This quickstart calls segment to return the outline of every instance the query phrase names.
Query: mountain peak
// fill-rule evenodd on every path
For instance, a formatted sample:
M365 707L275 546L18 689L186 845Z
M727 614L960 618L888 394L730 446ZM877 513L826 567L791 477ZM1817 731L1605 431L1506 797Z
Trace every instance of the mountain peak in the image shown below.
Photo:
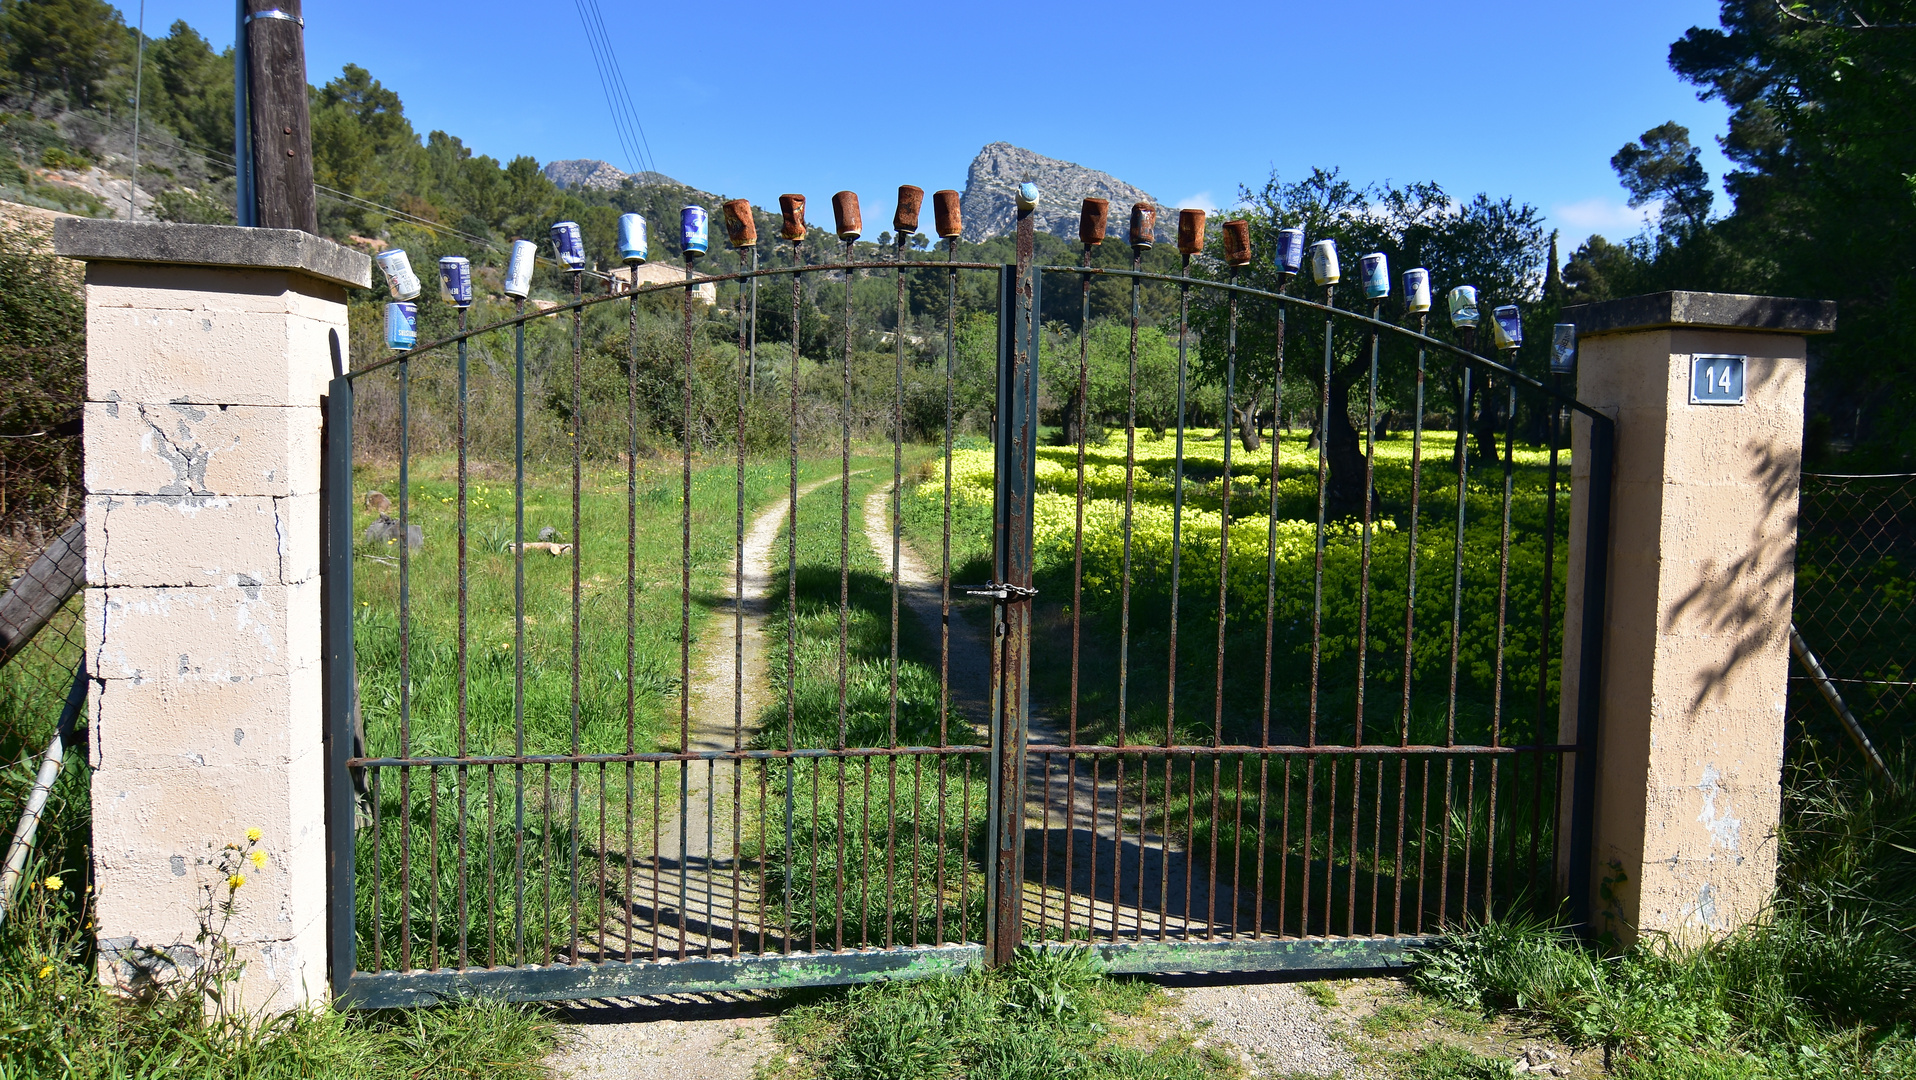
M640 185L657 185L686 186L675 179L660 173L648 171L632 174L627 173L604 161L593 159L570 159L550 162L543 169L544 175L557 186L563 189L576 187L599 190L617 190L629 179Z
M1097 196L1111 201L1106 235L1128 236L1130 207L1137 202L1157 203L1148 193L1109 174L1073 163L1050 158L1002 141L985 145L971 163L962 199L965 239L975 242L1015 231L1017 185L1026 180L1037 183L1043 197L1035 214L1037 229L1076 240L1082 199ZM1168 238L1164 217L1160 214L1159 237Z

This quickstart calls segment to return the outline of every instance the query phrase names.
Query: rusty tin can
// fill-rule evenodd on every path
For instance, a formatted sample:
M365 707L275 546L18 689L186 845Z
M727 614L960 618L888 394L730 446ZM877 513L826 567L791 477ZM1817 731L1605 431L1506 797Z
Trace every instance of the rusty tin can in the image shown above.
M1087 197L1082 201L1079 225L1080 241L1087 246L1101 245L1107 228L1109 209L1109 201L1103 198Z
M1132 205L1129 236L1131 246L1138 251L1149 250L1155 244L1156 216L1156 207L1149 203L1140 202Z
M862 218L858 197L854 191L839 191L832 198L835 226L835 233L841 241L849 242L857 240L862 234Z
M736 249L755 247L757 242L756 225L751 204L744 198L726 201L721 208L730 246Z
M955 190L945 189L933 193L934 218L935 230L940 238L949 240L958 238L962 233L961 194Z
M803 241L808 236L808 227L805 216L806 198L801 194L782 194L779 199L781 218L780 237L788 241L797 242Z
M894 214L893 227L894 231L907 239L919 229L920 215L924 197L924 190L914 185L901 185L898 190Z
M1248 220L1239 219L1225 222L1222 227L1223 249L1223 258L1227 264L1235 267L1249 264L1252 259Z

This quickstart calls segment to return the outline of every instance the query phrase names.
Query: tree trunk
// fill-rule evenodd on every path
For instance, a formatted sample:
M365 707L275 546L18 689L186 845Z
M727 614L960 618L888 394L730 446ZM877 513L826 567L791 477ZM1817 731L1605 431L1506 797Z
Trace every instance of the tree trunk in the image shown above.
M1333 375L1330 386L1328 411L1320 424L1320 432L1324 440L1329 469L1326 497L1327 513L1333 519L1361 514L1365 503L1365 459L1360 434L1349 419L1349 393L1358 366L1353 365Z
M1261 433L1259 425L1259 411L1257 405L1252 404L1236 408L1240 437L1243 448L1246 452L1257 452L1261 447Z
M1500 395L1494 392L1494 385L1487 379L1481 393L1481 406L1473 431L1477 444L1477 453L1480 461L1497 462L1501 457L1498 442L1498 432L1501 418Z

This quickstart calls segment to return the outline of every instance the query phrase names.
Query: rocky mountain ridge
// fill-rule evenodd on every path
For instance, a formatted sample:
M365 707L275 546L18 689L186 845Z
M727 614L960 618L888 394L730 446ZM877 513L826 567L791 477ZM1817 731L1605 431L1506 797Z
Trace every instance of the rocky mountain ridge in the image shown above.
M964 239L974 242L1011 233L1016 227L1016 187L1025 180L1038 184L1042 198L1035 213L1037 229L1077 240L1079 214L1084 197L1100 197L1110 200L1107 237L1128 238L1130 208L1137 202L1158 203L1150 194L1107 173L1048 157L1003 141L986 145L970 164L961 203L964 221ZM1161 241L1175 237L1175 211L1168 216L1160 209L1157 232Z
M563 189L575 187L598 190L617 190L629 179L640 185L664 185L686 187L682 182L660 173L647 171L634 174L625 172L605 161L593 159L569 159L548 163L542 170L544 175L557 186Z

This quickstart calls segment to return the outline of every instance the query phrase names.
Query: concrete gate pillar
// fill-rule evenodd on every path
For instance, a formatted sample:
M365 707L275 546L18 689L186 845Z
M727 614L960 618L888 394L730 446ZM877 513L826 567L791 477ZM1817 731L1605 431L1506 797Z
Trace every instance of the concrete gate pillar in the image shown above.
M1617 422L1606 635L1600 701L1591 907L1597 930L1627 945L1646 933L1693 939L1727 931L1758 917L1774 886L1804 404L1805 335L1834 331L1835 303L1728 294L1670 292L1565 308L1562 318L1578 326L1577 397ZM1584 536L1591 424L1580 417L1573 426L1571 537ZM1573 542L1567 575L1565 656L1579 654L1585 547ZM1561 737L1574 742L1578 671L1565 665Z
M86 261L87 393L84 422L86 510L86 657L90 672L93 847L102 979L123 987L168 974L154 949L184 968L205 962L193 945L209 887L225 891L209 860L256 827L268 857L263 867L249 866L226 937L244 963L240 997L245 1008L283 1011L326 999L327 962L320 607L321 398L347 336L346 287L370 285L368 257L299 231L62 218L55 228L56 253Z

